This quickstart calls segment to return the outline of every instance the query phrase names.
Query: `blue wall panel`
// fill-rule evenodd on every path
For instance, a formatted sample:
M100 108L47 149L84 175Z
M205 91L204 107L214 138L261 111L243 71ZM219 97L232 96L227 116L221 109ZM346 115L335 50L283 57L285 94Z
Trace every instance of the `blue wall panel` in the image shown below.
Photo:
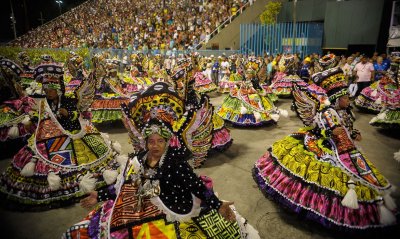
M322 52L323 23L313 22L297 22L295 27L293 23L281 23L273 25L251 24L241 24L240 29L240 50L242 54L254 54L258 56L261 56L268 53L270 54L285 53L299 53L303 57L306 55L313 53L317 53L321 54ZM295 28L295 37L293 36L294 32Z

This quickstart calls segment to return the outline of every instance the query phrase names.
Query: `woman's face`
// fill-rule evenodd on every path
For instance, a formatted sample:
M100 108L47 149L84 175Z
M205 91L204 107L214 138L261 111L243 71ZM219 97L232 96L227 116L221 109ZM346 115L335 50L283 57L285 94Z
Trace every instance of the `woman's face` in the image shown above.
M57 90L53 89L46 89L44 90L46 94L46 98L50 100L54 100L58 98Z
M149 155L155 158L157 158L161 159L161 157L164 153L166 149L167 143L165 139L158 134L156 133L151 135L150 135L147 140L147 148L149 151Z
M345 108L349 107L350 103L350 100L348 95L343 95L345 96L341 96L338 100L339 100L339 108L342 109L347 109Z

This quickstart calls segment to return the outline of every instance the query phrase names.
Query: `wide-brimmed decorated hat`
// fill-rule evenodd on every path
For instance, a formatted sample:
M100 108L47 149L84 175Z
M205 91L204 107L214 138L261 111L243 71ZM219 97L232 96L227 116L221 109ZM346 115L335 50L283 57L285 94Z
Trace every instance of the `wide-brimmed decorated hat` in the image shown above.
M4 68L3 69L8 71L11 72L17 76L19 76L23 73L23 69L16 63L13 61L6 58L2 58L0 61L0 65Z
M34 71L34 78L36 82L42 83L43 88L48 88L64 91L64 84L63 79L64 71L62 66L55 63L49 63L47 64L42 64L36 67Z
M162 132L172 131L172 127L184 113L184 103L172 86L163 82L159 82L152 85L143 92L132 96L129 103L121 106L123 110L123 121L126 128L128 129L130 137L135 148L144 148L144 140L146 128L150 127L149 122L159 121L167 128ZM159 134L162 136L166 136L168 134Z
M334 101L340 97L344 95L348 94L348 84L345 78L343 71L338 67L334 68L332 68L312 75L312 81L319 86L325 90L328 96L330 101Z
M319 64L324 70L332 68L336 66L337 64L336 56L333 54L327 54L320 58L318 62Z
M122 104L123 114L122 120L129 133L134 148L139 151L145 149L146 145L146 138L153 133L157 133L168 141L168 151L166 155L166 161L188 160L191 154L197 159L205 157L211 145L213 123L212 118L213 107L209 102L209 98L203 95L199 102L199 107L185 109L184 101L179 96L172 86L163 82L157 82L141 93L132 96L129 104Z

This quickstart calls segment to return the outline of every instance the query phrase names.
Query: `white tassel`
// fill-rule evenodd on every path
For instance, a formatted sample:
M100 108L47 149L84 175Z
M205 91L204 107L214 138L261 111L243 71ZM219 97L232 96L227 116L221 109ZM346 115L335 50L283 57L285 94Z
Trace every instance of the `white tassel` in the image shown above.
M119 165L121 166L125 166L128 159L128 156L126 155L118 155L117 157L116 155L116 160Z
M34 175L36 163L37 159L36 158L32 158L30 162L25 165L21 171L20 174L25 177L30 177Z
M350 83L349 89L348 87L350 97L354 97L357 92L358 88L358 85L355 83L351 84Z
M383 113L379 113L377 116L377 119L384 120L386 117L386 112L382 112Z
M378 94L377 89L375 89L371 94L372 98L373 97L377 96L377 92Z
M23 121L22 119L21 123L26 126L30 124L30 117L27 115L25 115Z
M383 195L384 204L389 210L394 211L397 209L397 205L395 203L393 199L390 195L390 193L387 193Z
M122 174L121 176L117 177L116 183L114 184L114 188L118 190L119 190L121 181L123 177L122 178Z
M247 232L247 237L245 238L252 239L260 239L259 233L253 226L248 223L247 223L245 227L245 228Z
M52 191L58 190L61 186L61 179L58 175L53 172L50 172L48 175L47 179L49 186Z
M104 133L100 133L100 134L105 141L109 141L110 140L109 135L110 134Z
M122 148L121 144L117 141L116 141L112 143L112 146L114 150L118 153L121 153L122 149Z
M352 209L358 209L359 207L357 199L357 195L354 189L355 188L354 181L350 180L348 182L348 188L349 188L345 196L341 202L342 205Z
M259 122L261 118L261 114L260 113L255 111L254 114L254 115L256 122Z
M88 173L81 178L79 185L80 190L86 194L91 192L94 191L95 187L96 180L91 173L88 172Z
M392 193L394 193L397 189L397 187L393 185L391 185L390 189L389 187L389 192Z
M400 151L395 153L394 154L394 159L398 162L400 162Z
M118 174L119 173L115 170L104 170L103 175L104 180L107 184L108 185L112 184L116 181Z
M278 121L280 117L279 114L271 114L270 116L272 120L274 120L276 123Z
M29 88L28 88L25 90L28 95L32 95L33 93L33 89Z
M8 136L12 139L18 138L19 136L19 130L17 126L15 125L14 125L9 129L8 134Z
M280 109L279 111L280 115L286 118L288 117L288 111L283 109Z
M242 114L242 115L247 113L247 108L243 106L241 106L240 110L240 114Z
M42 94L42 90L40 89L36 89L34 93L40 95Z
M380 220L380 224L385 225L390 225L396 223L396 218L392 212L390 211L384 206L382 200L380 203L379 201L379 206Z
M380 105L382 102L382 100L380 96L377 100L376 99L374 103Z
M325 106L329 106L331 104L329 100L330 99L325 99L323 102L323 103Z

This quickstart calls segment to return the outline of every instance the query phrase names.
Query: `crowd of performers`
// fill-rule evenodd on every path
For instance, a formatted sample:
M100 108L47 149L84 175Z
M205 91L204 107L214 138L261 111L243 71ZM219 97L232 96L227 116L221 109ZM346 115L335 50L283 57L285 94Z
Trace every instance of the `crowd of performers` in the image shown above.
M193 169L201 166L210 155L226 150L233 142L228 126L254 127L277 123L281 115L287 115L286 111L274 106L279 97L293 97L292 107L304 124L303 128L275 142L254 165L253 176L262 193L289 209L326 227L346 231L357 231L389 227L397 224L397 207L390 195L394 190L392 186L354 142L361 140L361 133L352 126L355 119L351 106L353 100L357 108L378 114L369 122L375 127L398 128L400 123L399 102L398 63L400 59L393 58L390 66L379 74L370 85L360 84L358 74L369 67L360 68L356 63L349 72L333 53L314 60L307 58L301 63L296 55L285 54L274 59L273 71L269 62L260 57L235 55L215 57L205 57L196 53L165 58L159 55L151 57L136 53L130 56L129 62L111 58L107 53L92 56L90 69L85 69L82 57L71 51L66 63L56 62L47 54L38 65L33 66L24 51L15 60L1 58L0 93L0 139L3 145L12 144L17 140L23 144L15 153L9 166L0 176L0 194L8 209L29 210L43 210L66 206L80 201L82 206L93 210L80 222L65 231L64 238L136 238L145 232L148 238L259 238L258 233L235 209L232 203L220 199L214 194L212 180L206 176L198 177ZM121 145L96 129L95 124L112 121L123 121L133 147L129 155L122 154ZM220 107L213 106L207 93L226 94ZM360 57L360 65L366 60Z

